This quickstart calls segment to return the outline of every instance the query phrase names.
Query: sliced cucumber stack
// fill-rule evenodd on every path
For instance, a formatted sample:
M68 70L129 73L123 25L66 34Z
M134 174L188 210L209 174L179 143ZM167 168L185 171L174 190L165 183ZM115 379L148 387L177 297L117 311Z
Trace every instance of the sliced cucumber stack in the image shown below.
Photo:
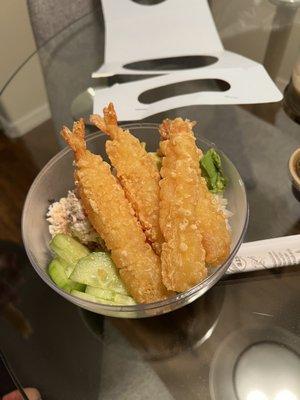
M70 236L63 234L58 234L51 240L50 247L56 256L49 264L48 271L51 278L58 287L81 299L103 304L120 305L132 305L137 304L129 294L119 276L117 269L108 253L102 252L95 252L91 253L88 249Z
M129 295L123 283L120 278L116 268L111 258L107 253L101 252L94 252L79 260L75 268L70 277L73 281L102 289L109 290L122 294Z
M73 290L82 291L82 293L85 289L85 285L81 284L82 283L75 282L68 278L63 264L60 259L56 258L50 262L48 269L49 274L54 283L60 288L69 293Z
M71 237L71 236L63 234L56 234L50 243L50 247L53 252L65 263L65 270L67 277L69 277L77 264L78 260L90 254L90 252L87 247L84 246L76 240Z

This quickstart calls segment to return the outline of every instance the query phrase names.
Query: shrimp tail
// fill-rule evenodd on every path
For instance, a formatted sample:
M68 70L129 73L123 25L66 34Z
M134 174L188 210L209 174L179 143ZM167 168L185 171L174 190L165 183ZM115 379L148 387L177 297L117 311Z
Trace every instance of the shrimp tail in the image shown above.
M172 120L166 119L160 124L159 129L159 131L161 136L161 140L167 140L169 139L169 135L171 126L171 121Z
M187 128L191 130L196 124L196 122L195 121L191 121L187 119L185 120L180 119L182 118L177 118L174 120L166 119L160 124L159 129L161 137L161 140L167 140L171 138L169 137L175 134L181 134L179 133L184 132Z
M90 116L90 122L94 124L97 128L109 136L113 139L115 138L116 133L116 129L118 126L117 120L117 116L113 105L112 103L109 103L109 105L103 109L103 111L104 117L94 114Z
M100 115L94 114L92 115L90 115L90 122L96 126L99 130L107 134L108 134L106 125L104 119Z
M103 109L104 119L107 126L118 126L117 117L114 107L113 103L109 103L109 105Z
M65 141L74 152L76 160L77 159L78 159L83 155L86 150L85 135L85 127L83 119L79 119L81 120L74 122L72 132L65 126L64 125L61 131L61 135L64 139Z

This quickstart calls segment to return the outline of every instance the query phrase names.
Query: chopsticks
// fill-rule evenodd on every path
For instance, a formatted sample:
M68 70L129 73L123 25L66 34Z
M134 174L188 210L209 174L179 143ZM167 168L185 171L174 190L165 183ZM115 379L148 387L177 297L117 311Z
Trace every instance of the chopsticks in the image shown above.
M1 369L5 369L6 371L9 375L12 381L16 388L21 394L24 400L29 400L29 399L23 389L19 381L13 372L6 358L1 350L0 351L0 374L2 374L1 371Z
M300 235L293 235L291 236L287 236L251 242L243 243L236 256L235 256L231 265L225 274L231 274L263 270L300 264Z

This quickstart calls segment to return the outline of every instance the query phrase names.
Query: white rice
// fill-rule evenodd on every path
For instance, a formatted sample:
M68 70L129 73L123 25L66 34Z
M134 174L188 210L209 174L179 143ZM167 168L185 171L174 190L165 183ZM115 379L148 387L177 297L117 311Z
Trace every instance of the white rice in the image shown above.
M215 206L216 204L217 209L223 213L226 223L227 228L230 232L231 229L229 221L229 218L234 214L229 210L227 208L228 204L228 200L225 198L224 197L222 193L217 193L219 194L213 194L213 199Z
M99 243L99 236L90 223L84 212L80 201L75 194L74 191L69 191L67 197L64 197L50 205L47 215L47 220L49 223L49 231L52 237L59 233L69 234L75 237L84 244L94 242Z

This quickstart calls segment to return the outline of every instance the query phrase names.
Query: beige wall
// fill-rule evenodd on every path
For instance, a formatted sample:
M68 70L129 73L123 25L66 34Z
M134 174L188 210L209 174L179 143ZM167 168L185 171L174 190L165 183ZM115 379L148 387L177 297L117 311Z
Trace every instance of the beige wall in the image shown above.
M11 136L15 136L25 133L50 117L48 103L38 56L34 56L28 63L16 76L4 92L0 99L0 105L2 113L2 124L7 128L8 132ZM29 55L35 51L35 44L31 28L27 9L26 0L0 0L0 49L1 58L0 67L0 88L2 88L6 81L16 69Z

